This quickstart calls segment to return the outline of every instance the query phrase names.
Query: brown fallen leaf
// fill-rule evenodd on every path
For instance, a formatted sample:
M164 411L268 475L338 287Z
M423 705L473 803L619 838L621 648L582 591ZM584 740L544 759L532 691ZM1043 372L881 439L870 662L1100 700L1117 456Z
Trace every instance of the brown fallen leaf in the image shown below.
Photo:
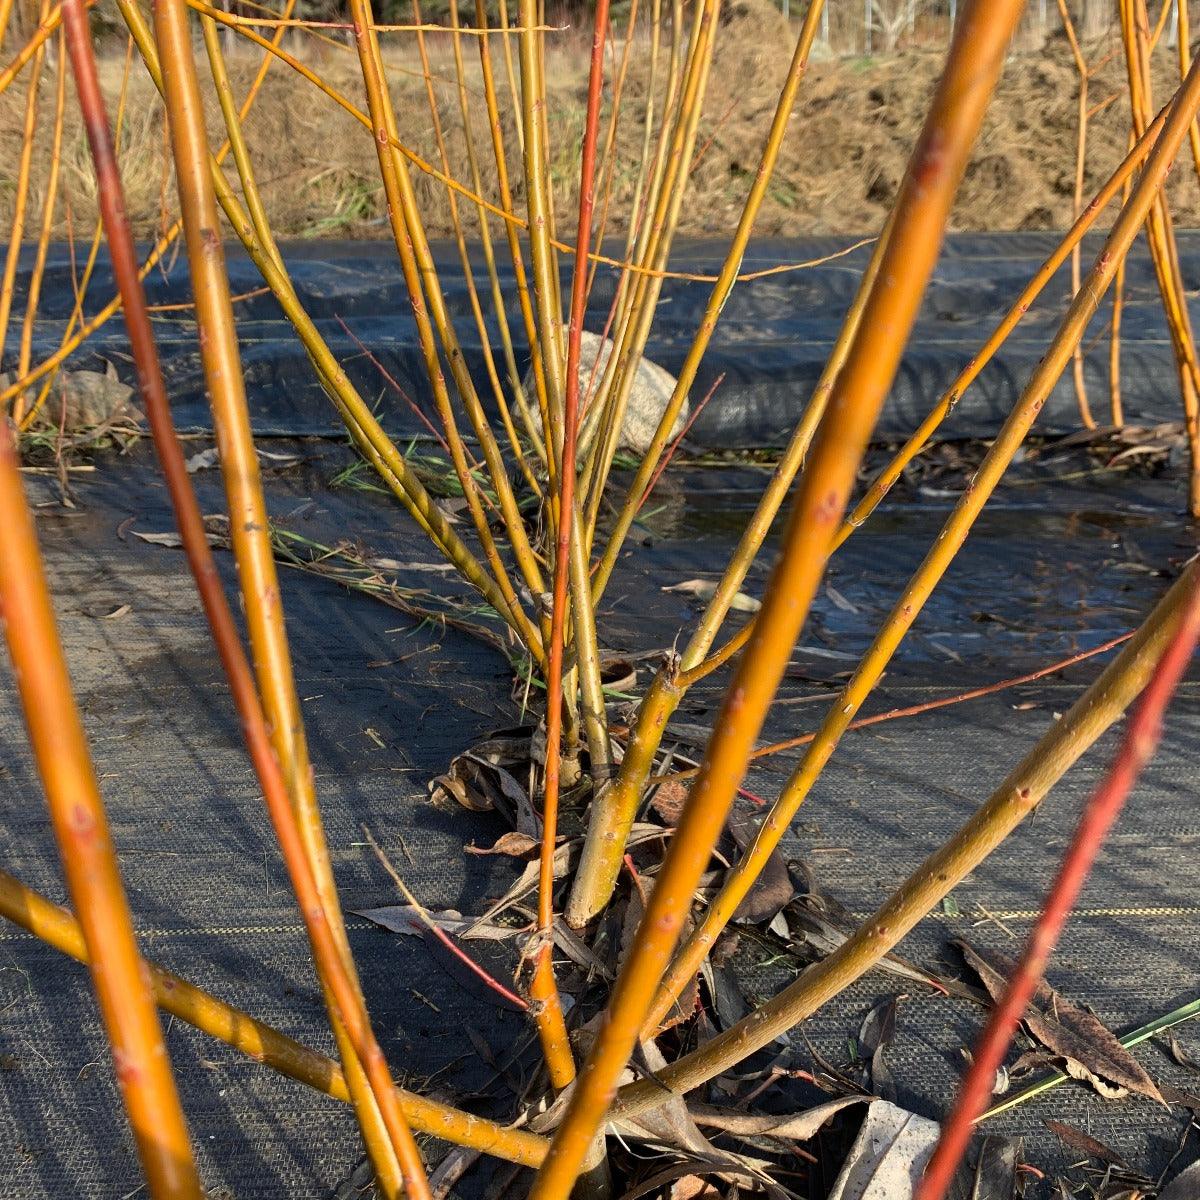
M1176 1064L1190 1069L1194 1071L1200 1071L1200 1064L1187 1053L1173 1034L1168 1040L1169 1055Z
M1076 1128L1056 1120L1048 1119L1043 1122L1048 1130L1054 1133L1070 1148L1087 1156L1123 1169L1128 1169L1127 1165L1120 1155L1091 1136Z
M867 1062L868 1087L881 1098L892 1102L896 1101L896 1083L886 1062L886 1053L895 1035L897 1009L901 1000L907 999L906 995L896 995L887 998L870 1010L861 1025L858 1038L860 1056Z
M478 856L500 855L518 858L528 858L540 849L540 841L536 838L524 833L514 831L502 835L491 847L479 847L471 844L464 847L464 852Z
M429 784L430 799L436 804L450 800L471 811L483 812L499 810L518 833L536 837L541 830L527 791L508 770L470 750L454 758L448 770Z
M1062 998L1042 981L1023 1017L1024 1025L1039 1042L1064 1061L1066 1072L1073 1077L1090 1083L1100 1094L1110 1098L1132 1091L1164 1104L1163 1098L1154 1082L1136 1059L1094 1015ZM955 943L994 1001L1002 998L1015 965L1011 960L994 951L981 951L960 940Z
M769 923L795 897L796 891L783 856L776 847L768 858L765 865L734 913L733 920L758 924ZM753 841L758 829L758 823L751 818L731 816L727 828L742 855Z
M874 1098L863 1094L836 1098L801 1112L778 1115L763 1115L740 1112L703 1104L691 1104L688 1109L694 1121L700 1126L721 1131L736 1137L759 1137L787 1143L809 1141L840 1111L851 1105L869 1102Z
M656 787L650 805L661 819L669 825L673 826L677 824L689 792L687 784L681 780L669 780Z
M690 1174L677 1179L672 1185L670 1191L671 1200L719 1200L721 1193L714 1184L700 1176Z

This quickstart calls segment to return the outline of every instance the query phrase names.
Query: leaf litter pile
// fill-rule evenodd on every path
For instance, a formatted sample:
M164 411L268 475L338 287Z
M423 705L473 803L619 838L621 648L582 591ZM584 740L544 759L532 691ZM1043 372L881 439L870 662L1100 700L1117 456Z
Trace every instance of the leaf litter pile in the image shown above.
M1014 963L1002 955L959 939L936 968L890 953L878 968L889 991L847 1035L845 1061L831 1062L803 1039L808 1061L799 1067L794 1046L764 1052L749 1071L724 1076L703 1090L607 1127L617 1197L728 1200L743 1196L888 1200L908 1197L937 1138L939 1125L897 1106L898 1084L888 1057L905 1002L919 991L968 1000L982 1010L1001 995ZM464 854L510 858L519 873L510 888L475 912L425 909L368 833L368 838L402 893L405 902L356 911L393 934L421 938L441 970L482 1004L523 1011L529 1002L501 981L521 976L535 949L539 822L534 802L544 764L544 732L529 726L502 730L456 758L428 787L432 804L497 814L511 827L490 845L465 845ZM809 865L775 852L691 987L665 1020L658 1038L643 1043L623 1083L646 1077L744 1017L762 997L745 994L746 965L768 962L796 975L846 941L857 920L823 889ZM1092 1012L1042 983L1023 1020L1024 1041L995 1081L997 1104L1067 1082L1111 1101L1134 1093L1200 1116L1200 1096L1155 1081L1130 1050ZM682 784L670 779L651 790L630 836L621 897L586 936L554 919L555 960L565 1004L585 1016L573 1036L582 1055L593 1036L608 989L627 953L685 794ZM491 1087L475 1098L501 1112L524 1112L534 1132L552 1131L563 1101L550 1105L532 1031L499 1057L476 1031L468 1030L475 1051L493 1073ZM1057 1180L1058 1194L1118 1200L1155 1195L1161 1182L1144 1177L1087 1131L1049 1119L1045 1124L1076 1160L1070 1179ZM1040 1170L1023 1162L1021 1139L981 1133L959 1174L954 1195L962 1200L995 1200L1019 1196L1047 1181ZM752 836L757 809L745 799L735 810L696 897L702 903L718 889L730 861ZM555 879L569 879L583 842L578 810L570 810L554 861ZM443 1194L475 1163L476 1153L456 1148L437 1171ZM520 1196L520 1169L499 1169L486 1194ZM1171 1056L1200 1075L1200 1069L1171 1036ZM1163 1030L1198 1013L1191 1004L1158 1024ZM660 775L679 761L664 749Z

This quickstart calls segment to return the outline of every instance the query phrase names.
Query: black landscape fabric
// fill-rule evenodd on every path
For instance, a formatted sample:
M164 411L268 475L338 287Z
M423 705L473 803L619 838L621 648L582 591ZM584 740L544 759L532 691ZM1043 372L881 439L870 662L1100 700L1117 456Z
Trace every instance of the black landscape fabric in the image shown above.
M704 448L759 448L783 445L819 377L871 249L867 245L816 266L737 284L724 309L690 398L697 403L722 374L725 379L690 431L690 442ZM392 247L384 242L310 242L285 244L284 255L300 299L354 382L393 436L426 435L425 428L382 375L380 367L427 412L431 401L407 297ZM910 433L977 350L1059 240L1051 233L951 234L940 258L878 431L885 438ZM257 433L294 435L338 432L340 423L296 337L270 294L260 294L263 279L238 247L229 247L229 273L237 304L238 331ZM1121 332L1121 374L1126 420L1142 424L1179 420L1178 379L1149 255L1140 241L1129 257ZM942 427L946 435L976 437L993 435L1047 346L1070 297L1070 266L1065 265ZM155 323L177 421L185 430L209 428L194 327L185 313L166 312ZM703 314L712 284L671 279L664 285L646 355L673 373L679 370ZM58 247L50 255L35 339L35 362L56 350L75 301L67 249ZM856 240L823 236L754 242L741 267L745 274L836 255ZM445 246L437 251L447 304L476 380L486 380L479 340L456 252ZM1108 337L1098 337L1109 319L1111 299L1105 298L1086 338L1086 379L1096 398L1097 419L1104 424L1109 364ZM82 347L70 365L94 369L109 361L132 384L133 374L119 318L112 320ZM151 302L166 305L190 301L186 261L182 255L146 278ZM1039 416L1039 429L1061 433L1078 427L1078 411L1069 371ZM721 266L724 244L702 241L677 244L670 269L691 274L714 273ZM617 278L611 269L598 273L585 325L598 333L605 328ZM1193 302L1200 282L1200 232L1178 234L1183 283ZM115 294L111 274L102 259L89 287L89 314ZM520 359L528 360L515 300L508 318ZM1089 235L1082 248L1085 268L1101 250L1102 238ZM499 347L498 332L491 317L490 342ZM501 275L506 295L513 295L510 278ZM487 280L479 261L476 279Z
M180 553L135 536L171 529L164 492L144 446L70 477L76 508L62 508L52 476L27 476L64 638L144 952L154 960L327 1053L333 1050L301 925ZM507 828L495 815L434 808L424 787L463 748L522 717L507 665L495 652L304 573L283 572L284 603L334 869L348 911L400 901L366 843L366 825L427 907L478 913L514 881L521 863L463 853L468 842L487 847ZM880 712L1031 670L1131 629L1167 585L1159 570L1194 550L1194 535L1179 515L1181 480L1111 476L1056 485L1021 468L1001 490L888 672L875 701ZM956 829L1099 669L1099 659L1014 691L848 735L784 843L785 858L803 861L824 889L855 915L868 914L921 858ZM1050 968L1053 986L1119 1032L1141 1025L1200 995L1195 786L1200 740L1200 691L1193 677L1170 712L1165 744L1109 841ZM0 929L0 1190L7 1200L127 1197L142 1183L86 971L11 925ZM361 1152L350 1111L172 1020L167 1039L205 1180L214 1197L344 1196ZM525 1021L449 975L427 945L350 919L350 939L382 1046L405 1085L507 1119L512 1102L494 1064L529 1035ZM765 474L745 469L669 472L657 510L621 562L600 621L606 646L635 652L669 645L696 615L691 598L662 588L720 568ZM774 739L811 728L953 502L931 489L880 513L837 555L764 736ZM1111 735L1073 771L1034 817L901 945L904 955L943 976L965 977L953 938L1012 955L1026 933L1088 789L1115 744ZM873 971L772 1050L803 1071L820 1059L850 1073L849 1048L875 1004L903 992L886 1060L900 1104L934 1119L944 1113L984 1014L977 1004ZM411 565L433 556L386 495L329 486L347 451L324 440L269 446L301 459L286 471L265 463L271 513L281 525L328 544L352 531L369 550ZM1143 1174L1155 1177L1173 1156L1189 1115L1135 1096L1109 1101L1073 1082L993 1122L994 1132L1024 1135L1026 1158L1052 1180L1080 1157L1044 1126L1050 1118L1086 1131ZM66 896L6 662L0 670L0 826L4 867L59 902ZM734 981L748 1004L762 1000L795 977L786 957L750 952L735 959ZM1136 1052L1154 1079L1195 1093L1200 1081L1155 1039ZM715 677L678 715L685 753L712 718L723 679ZM746 786L770 799L783 781L789 758L756 767ZM223 507L217 471L195 475L206 513ZM1200 1059L1200 1026L1174 1031L1186 1054ZM496 1168L487 1162L461 1186L477 1196ZM771 556L769 546L744 588L759 595ZM400 582L428 588L430 575L414 571ZM232 558L220 552L221 570L232 587Z

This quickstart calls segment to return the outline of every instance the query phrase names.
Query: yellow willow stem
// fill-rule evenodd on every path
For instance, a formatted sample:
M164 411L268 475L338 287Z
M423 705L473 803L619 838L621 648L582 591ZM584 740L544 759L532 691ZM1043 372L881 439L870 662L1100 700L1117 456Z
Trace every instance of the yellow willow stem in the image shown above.
M268 609L266 622L251 622L251 635L263 638L262 646L255 646L259 686L276 756L284 771L284 778L324 908L329 915L344 969L361 1005L362 995L344 925L316 794L292 672L286 635L278 609ZM381 1192L390 1198L402 1195L401 1168L366 1077L340 1016L332 990L322 983L327 1011L347 1076L354 1105ZM202 31L219 103L250 218L261 242L279 268L283 261L274 242L250 161L219 42L216 23L201 16ZM261 586L278 591L272 547L269 570Z
M352 103L347 97L294 57L271 42L238 23L228 14L200 0L186 0L188 7L227 27L234 28L239 35L259 46L294 70L376 136L370 116ZM519 229L527 229L527 221L512 211L491 202L428 162L393 134L388 134L388 143L408 162L473 204L480 205L490 214ZM716 276L699 273L682 272L643 266L592 251L588 261L652 278L714 283ZM806 269L831 260L829 255L820 259L781 264L754 272L747 272L739 277L743 282ZM553 250L570 252L572 247L552 239ZM0 72L0 91L9 72ZM57 27L52 13L50 31Z
M1179 75L1181 81L1185 78L1192 61L1190 42L1190 22L1187 0L1177 0L1175 6L1177 18L1176 38ZM1200 128L1194 123L1189 132L1189 139L1193 163L1198 180L1200 180Z
M1174 633L1200 575L1200 566L1192 563L1113 662L1048 732L966 824L944 845L932 854L846 942L806 971L780 994L693 1052L655 1073L655 1078L621 1089L613 1115L630 1116L651 1109L720 1075L801 1022L872 968L1039 805L1062 776L1122 715L1144 687Z
M1051 345L928 554L876 634L849 683L830 708L815 737L756 833L754 841L731 871L696 931L689 937L666 974L652 1010L652 1021L660 1021L710 950L816 782L851 721L880 678L895 651L964 542L974 522L1001 479L1079 343L1115 273L1117 263L1125 256L1148 212L1186 132L1187 100L1181 93L1144 168L1128 205L1122 210L1084 286L1070 306Z
M253 1059L334 1099L348 1104L350 1098L344 1075L336 1062L153 963L146 964L157 1007ZM396 1089L402 1108L415 1130L522 1165L537 1166L542 1160L548 1143L542 1138L426 1099L402 1089ZM0 870L0 915L85 966L90 959L82 930L70 913Z
M0 392L0 410L34 383L52 373L82 344L121 309L121 298L118 294L73 336L64 335L64 340L57 350L28 374ZM182 221L176 221L156 243L139 271L139 279L144 279L172 246L182 228ZM265 53L240 111L241 119L245 119L258 96L273 59L270 53ZM39 44L57 28L61 18L61 9L55 7L45 27L39 27ZM141 21L143 39L138 48L144 57L152 45L143 17ZM215 161L219 164L225 160L230 148L227 140L216 153ZM5 80L19 66L15 64L0 75L0 92L5 85ZM118 0L118 6L126 23L130 23L129 9ZM285 30L279 29L275 35L277 40L283 36ZM86 7L90 10L96 0L88 0ZM81 295L77 300L77 308L83 303Z
M660 49L661 0L654 0L652 10L651 42L646 87L646 99L642 117L643 137L635 185L629 208L629 221L625 238L625 259L633 259L645 229L643 195L651 175L651 153L656 94L655 89ZM596 370L594 365L584 405L581 442L589 476L592 468L592 453L609 382L603 379L599 397L600 403L594 404L592 393ZM624 327L632 277L628 270L621 270L611 308L610 320L621 331ZM671 74L668 82L664 112L670 114L677 84L676 72L682 23L679 0L675 0L676 19L672 34ZM669 124L664 118L655 143L654 170L651 194L657 196L658 169L664 165ZM589 283L589 296L598 268L594 262ZM588 514L599 510L589 502ZM616 153L614 136L612 155Z
M818 29L823 0L813 0L809 7L780 96L755 179L725 259L720 281L715 285L700 326L652 442L631 487L593 580L593 604L602 592L636 512L635 491L639 502L694 379L742 260L756 217L768 188L807 63L807 57ZM641 765L643 757L637 753L622 769L623 782L593 802L588 832L567 911L567 921L576 927L585 924L607 904L619 873L625 842L645 779L634 781L633 770ZM807 447L807 437L802 446L794 439L770 489L773 506L764 524L768 529ZM818 387L802 425L809 435L819 419L827 392ZM709 613L730 602L739 584L728 572ZM684 656L683 669L693 666L711 645L711 634L707 643ZM850 320L840 343L848 348ZM752 557L761 542L756 540L749 552ZM863 300L868 289L860 289Z
M535 398L541 418L540 428L533 418L522 385L515 385L514 391L531 439L546 469L551 495L557 486L557 468L546 439L550 424L547 385L538 341L536 317L525 271L524 257L516 226L505 221L504 230L513 267L518 303L531 357L531 365L535 388ZM490 136L495 163L500 206L508 212L514 208L509 179L503 129L495 84L489 39L485 38L479 41L480 61ZM485 0L475 0L476 20L485 24L487 20ZM484 211L481 205L480 214L483 220Z
M132 920L78 708L75 703L30 514L23 494L18 461L6 419L0 414L0 609L13 667L13 675L51 815L70 894L93 965L92 978L115 1061L116 1074L151 1196L158 1200L201 1200L203 1195L157 1015L135 939Z
M30 37L9 65L0 72L0 94L6 90L25 66L42 52L46 41L58 29L62 22L62 14L61 5L55 5L39 23ZM89 0L88 7L92 7L96 0Z
M897 201L897 213L880 272L812 450L753 637L723 703L698 776L690 792L628 956L613 987L607 1010L530 1195L532 1200L566 1200L603 1120L692 903L693 894L719 837L757 737L821 579L828 550L871 433L894 375L938 254L951 204L1024 5L1018 0L971 0L962 11L941 77Z
M155 0L154 22L200 337L201 355L212 408L229 508L231 533L259 684L275 750L286 779L292 810L280 810L273 795L271 814L308 929L318 976L332 994L334 1009L348 1030L348 1040L368 1079L399 1169L398 1187L416 1200L428 1200L430 1193L420 1153L396 1097L386 1062L372 1033L361 996L334 928L339 922L324 901L313 860L318 857L302 795L311 778L292 675L268 521L249 422L207 145L202 101L192 55L187 9L182 0Z
M676 385L619 514L594 577L593 598L598 601L604 590L645 491L692 385L721 313L732 289L762 203L767 193L807 66L809 52L819 30L823 0L811 0L776 107L753 184L746 200L717 282L714 286L699 328L678 377Z
M0 358L2 358L6 344L17 268L23 235L31 172L31 164L37 126L39 84L45 53L44 41L38 43L33 59L27 92L22 135L23 139L17 169L10 235L0 287ZM43 0L43 25L45 21L46 6ZM0 410L0 419L6 419L5 414Z
M452 208L473 310L485 355L486 365L498 409L514 456L531 493L540 499L543 495L542 488L526 456L525 448L517 432L505 393L495 366L493 353L475 286L473 273L457 217L457 202L452 200ZM535 428L524 396L512 341L506 305L497 270L487 213L477 205L480 238L507 374L530 441L536 441ZM468 95L461 39L456 32L452 42L455 66L455 79L459 110L472 186L477 193L482 193L483 187L475 144L471 106ZM450 0L451 28L459 29L458 0ZM443 142L440 146L445 170L449 173L449 164ZM436 104L430 87L431 113L436 111Z
M500 23L502 31L502 46L512 112L520 113L519 92L510 36L514 29L509 20L507 5L507 0L499 0L498 6ZM519 120L514 123L519 153L523 156L525 148L523 123ZM481 40L486 44L486 39Z
M1086 148L1088 127L1089 69L1078 42L1076 32L1065 0L1056 0L1079 79L1077 102L1077 139L1072 204L1072 220L1078 221L1082 202L1086 163ZM1084 371L1083 349L1077 348L1073 358L1073 379L1082 425L1089 430L1097 426L1089 407ZM1071 255L1072 298L1078 294L1081 282L1081 262L1079 250L1076 246Z
M63 38L60 30L59 40L59 58L50 162L43 203L42 218L34 261L30 276L25 312L20 339L16 377L21 378L27 374L32 353L32 339L54 221L60 174L65 102L65 89L67 69ZM21 428L25 397L21 396L13 408L13 419Z
M82 275L77 279L73 278L75 300L71 315L65 326L59 345L60 350L69 342L77 326L83 319L83 305L103 238L103 220L98 215ZM119 145L123 128L134 45L130 37L127 43L114 127L115 144ZM45 404L57 374L56 370L50 372L45 378L34 403L19 424L19 429L23 432L29 428ZM70 207L68 202L67 211L68 225L70 221Z
M1120 335L1124 302L1124 293L1126 262L1122 260L1114 281L1109 354L1110 409L1113 426L1119 429L1124 425L1121 385ZM1122 206L1128 202L1131 189L1131 179L1126 179L1122 187ZM1131 127L1128 137L1130 150L1137 144L1135 133Z
M495 580L514 614L520 605L480 503L479 488L467 464L434 339L435 326L460 397L478 439L499 504L512 553L531 592L538 596L546 589L509 481L508 470L477 396L448 314L404 158L395 152L396 124L367 0L352 0L356 42L376 137L376 146L393 234L416 323L421 351L455 469Z
M539 632L526 621L524 626L516 625L499 590L453 529L350 381L300 302L290 280L256 238L251 224L215 160L210 160L210 170L219 201L235 233L264 278L309 355L328 395L360 448L411 516L452 564L523 640L531 634L535 639L533 655L540 662L544 661ZM162 88L157 53L142 11L130 0L116 0L156 86Z
M1067 257L1081 241L1119 190L1126 203L1131 177L1150 152L1166 118L1168 108L1161 111L1142 138L1131 142L1130 151L1111 178L1092 200L1067 235L1034 276L997 328L875 480L843 521L834 542L835 551L866 522L903 473L904 469L923 451L938 428L992 358ZM687 687L717 670L745 646L753 624L753 618L715 653L703 662L684 671L681 682ZM770 518L763 525L757 513L738 550L756 551L769 528ZM720 583L717 596L728 590L730 599L744 576L744 571L733 578L724 577ZM790 485L790 475L782 482L776 474L769 489ZM704 619L707 624L717 597L713 598ZM1120 279L1126 262L1123 258L1116 277ZM727 606L716 616L719 623L728 611ZM684 654L685 669L689 658Z
M1193 516L1200 516L1200 401L1197 394L1200 389L1200 374L1190 316L1184 291L1170 214L1165 195L1160 194L1149 215L1147 231L1160 292L1176 355L1191 462L1188 485L1188 505ZM1147 123L1152 104L1148 22L1144 0L1121 0L1120 9L1134 131L1140 134Z
M702 0L695 28L692 53L657 200L652 212L644 259L660 270L666 267L687 188L689 170L710 72L721 0ZM660 276L639 276L635 284L624 327L616 336L596 403L602 434L590 456L586 520L589 531L595 530L600 502L618 444L628 401L655 315L662 284ZM599 595L593 584L593 600Z
M553 969L553 866L557 845L557 819L560 796L563 704L563 664L567 630L568 592L590 599L586 549L575 496L580 395L580 359L594 198L595 163L603 79L603 52L609 8L608 0L597 0L594 18L584 136L582 143L575 259L571 292L559 462L558 524L555 531L552 606L546 685L546 755L543 796L543 831L539 862L538 897L538 940L533 979L538 1030L552 1086L562 1090L575 1078L575 1066ZM593 612L576 607L576 641L581 657L586 646L598 689L599 679ZM607 729L602 727L597 736L607 762ZM604 723L603 698L599 697L600 712L591 718Z
M670 81L669 96L644 197L633 206L635 260L654 269L666 267L689 177L698 126L697 115L702 110L712 60L719 3L700 3L692 24L682 78L676 70ZM587 499L585 518L589 531L594 531L634 379L650 331L661 288L651 283L655 276L623 274L616 294L614 346L589 409L582 439L587 447ZM643 161L638 180L645 178Z
M900 477L907 466L929 442L938 427L999 349L1070 253L1076 252L1084 236L1120 191L1126 204L1131 179L1152 149L1164 125L1168 109L1163 109L1140 138L1133 142L1129 152L1114 174L1088 205L1061 243L1034 276L984 345L954 381L915 432L874 481L843 523L833 548L840 548L851 534L867 520ZM1123 257L1117 269L1117 279L1121 277L1126 263Z
M557 263L552 245L550 182L546 171L547 149L544 144L543 112L546 102L544 82L540 69L540 43L543 39L528 27L518 34L521 93L521 123L523 134L525 179L530 249L538 330L538 345L546 381L549 422L544 432L549 453L558 462L557 446L561 443L564 394L562 315L557 305ZM536 0L520 0L519 11L522 27L535 24Z
M616 162L616 135L620 120L624 89L639 10L639 0L631 0L626 22L626 30L620 62L612 86L612 98L604 148L601 154L601 181L598 190L602 197L595 235L595 245L602 245L606 230L613 187ZM651 98L655 84L656 63L653 45L647 59L647 102ZM586 295L590 297L599 265L592 263L587 283ZM644 138L649 136L649 127L644 130Z
M760 500L698 625L682 655L664 666L641 702L620 769L599 810L593 812L576 877L575 907L567 907L568 923L585 924L598 909L587 897L604 895L602 881L616 879L631 828L667 724L689 687L728 661L748 641L753 622L749 622L715 654L705 659L737 592L763 544L801 466L823 414L831 390L856 335L887 244L894 212L876 243L830 355L802 417Z
M288 276L280 270L269 252L259 244L250 221L218 166L230 146L227 141L218 155L209 162L216 195L234 231L271 290L308 353L326 391L355 440L401 503L457 570L514 629L523 641L530 633L535 639L533 655L542 662L540 637L532 625L516 626L496 585L460 539L350 382L299 300ZM156 49L145 17L131 0L116 0L150 75L161 92L162 82ZM121 306L119 296L82 333L80 341ZM168 239L161 240L139 274L142 279L169 245ZM32 374L57 364L65 354L61 352ZM249 101L242 105L243 119ZM9 395L0 393L0 404ZM178 222L171 237L182 225Z

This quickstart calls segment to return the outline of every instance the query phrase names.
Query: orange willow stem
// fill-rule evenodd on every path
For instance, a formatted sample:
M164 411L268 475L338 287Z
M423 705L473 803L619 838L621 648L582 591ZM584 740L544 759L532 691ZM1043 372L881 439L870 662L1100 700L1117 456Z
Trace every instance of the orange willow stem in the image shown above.
M655 470L735 280L758 213L767 190L807 64L807 57L817 31L824 0L813 0L807 13L765 143L756 180L747 197L717 284L713 288L703 319L647 453L631 486L593 581L593 604L601 595L629 528L652 483ZM640 792L640 781L633 774L644 758L635 752L623 767L618 785L593 802L587 835L567 910L568 923L581 927L606 905L619 875L624 846ZM597 475L592 487L602 489L603 479ZM590 499L598 506L599 490Z
M576 450L579 426L580 356L588 278L588 254L594 205L595 162L603 78L603 55L610 0L598 0L595 9L584 136L581 159L576 249L569 320L559 479L558 518L554 565L552 613L547 680L546 749L542 845L539 866L538 916L540 944L535 965L532 992L538 1003L536 1019L553 1087L564 1088L575 1078L575 1069L553 970L553 862L556 848L562 723L562 679L572 541L584 536L576 519L575 487L577 478ZM586 568L578 585L586 593L588 582ZM588 633L577 620L576 640Z
M1065 367L1113 277L1117 263L1125 256L1157 195L1187 128L1183 120L1200 102L1200 71L1178 97L1129 203L1122 209L1090 274L1063 319L1051 345L927 555L884 621L840 697L830 708L816 737L788 780L743 857L728 874L721 890L667 972L650 1016L659 1021L715 941L816 782L851 720L880 678L889 660L957 553Z
M106 817L58 636L33 526L22 491L17 459L6 420L0 420L0 604L18 691L61 852L67 882L93 965L92 976L114 1056L116 1074L152 1196L170 1200L203 1197L182 1113L152 997L144 975Z
M201 343L201 354L211 399L227 492L236 559L256 653L275 652L274 658L264 658L259 670L278 692L291 682L267 521L249 423L206 140L201 97L193 60L186 7L182 0L156 0L154 18ZM300 825L286 787L270 789L266 799L311 941L319 976L332 992L339 1015L369 1082L398 1162L405 1192L416 1200L428 1200L430 1192L420 1153L395 1095L394 1086L331 923L335 916L324 903ZM296 752L286 765L300 764L302 731L297 727L286 731Z
M295 767L297 757L289 743L282 743L278 759L272 752L265 716L222 588L172 420L137 265L136 253L124 206L120 176L84 18L74 21L74 0L68 26L80 100L96 168L102 222L108 234L110 253L125 309L125 318L147 414L190 567L240 715L250 753L265 793L287 791L280 761ZM327 987L328 1004L349 1077L350 1088L382 1186L392 1195L400 1192L399 1169L357 1061ZM308 849L324 905L333 917L348 975L353 975L311 787L306 764L299 781L292 780L298 813L308 834ZM275 731L295 737L294 721L272 720Z
M350 1094L339 1064L152 962L146 964L157 1007L255 1060L340 1102L349 1102ZM536 1166L543 1160L547 1141L538 1136L469 1114L398 1088L399 1101L412 1126L417 1130L521 1165ZM0 870L0 914L78 962L88 964L89 954L82 930L70 913Z
M1189 664L1200 637L1200 585L1193 583L1190 599L1127 728L1121 746L1108 773L1086 805L1074 837L1017 966L976 1047L955 1107L945 1124L918 1190L917 1200L943 1200L973 1132L973 1126L990 1099L999 1067L1025 1010L1045 972L1045 967L1103 842L1139 778L1161 741L1163 716Z
M1053 786L1123 713L1145 686L1200 578L1200 564L1193 563L1162 599L1115 660L997 788L991 796L945 845L933 853L847 941L764 1005L696 1050L657 1072L654 1078L622 1088L613 1115L635 1115L715 1078L791 1029L867 972L975 868L1044 800Z
M879 274L804 473L784 541L751 642L723 704L698 777L691 790L630 953L616 981L607 1014L531 1193L531 1200L566 1200L631 1052L729 810L752 749L821 578L830 543L913 322L938 253L950 206L1002 65L1006 47L1024 6L1019 0L972 0L960 16L948 59L897 202L897 213Z
M1028 673L957 693L947 697L893 709L849 722L845 728L848 732L949 707L1037 681L1113 649L1129 640L1134 635L1127 633L1086 651L1081 652ZM754 749L750 761L755 761L807 745L814 741L819 734L810 732ZM699 768L691 768L656 777L655 784L677 781L682 782L695 777Z
M116 1073L152 1197L201 1199L202 1192L152 997L135 940L133 925L78 709L73 696L31 518L23 494L16 455L7 420L0 416L0 610L31 743L48 801L70 893L93 965L93 980L114 1056Z
M286 634L279 614L268 611L264 622L250 605L250 630L259 673L259 687L274 749L284 771L285 780L322 901L329 916L345 970L353 985L359 1005L362 998L342 917L315 789L292 671ZM355 1052L338 1014L335 1000L327 985L322 989L366 1146L374 1166L379 1187L388 1198L402 1194L401 1169ZM221 49L216 23L201 17L202 30L216 90L250 219L264 248L281 268L282 260L272 236L244 139ZM279 592L272 547L267 546L259 558L259 585L267 596Z
M845 518L834 541L835 551L869 518L913 460L920 454L941 424L989 362L1067 258L1120 190L1127 200L1130 179L1153 148L1170 109L1163 108L1141 138L1134 140L1125 159L1089 204L1049 258L1042 265L977 354L959 374L931 411L881 472ZM680 682L686 687L716 671L744 647L752 633L753 617L713 655L682 673ZM735 590L741 578L731 581L721 580L720 591ZM1125 265L1122 258L1117 277ZM763 535L756 533L756 545Z

